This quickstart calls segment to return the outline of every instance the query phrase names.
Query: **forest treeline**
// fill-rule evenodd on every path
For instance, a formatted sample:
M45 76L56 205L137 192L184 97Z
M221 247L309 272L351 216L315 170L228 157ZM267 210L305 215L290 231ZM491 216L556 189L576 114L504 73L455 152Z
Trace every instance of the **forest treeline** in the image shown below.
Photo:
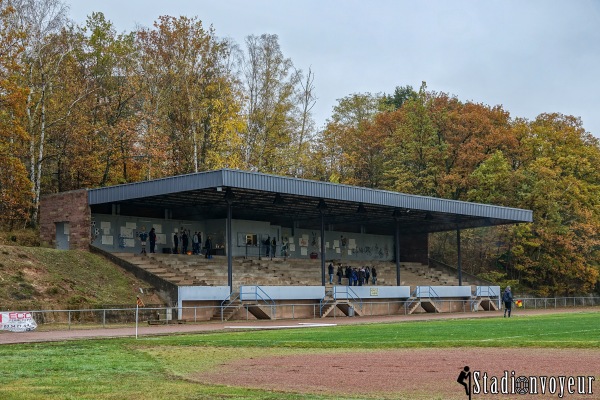
M5 230L35 225L40 196L50 193L118 184L221 168L233 168L466 201L471 201L534 210L534 223L464 231L462 239L464 269L495 281L526 286L538 295L571 295L600 290L600 141L585 130L579 117L546 112L531 120L511 116L503 107L463 101L449 94L407 86L390 87L390 93L355 93L339 99L324 127L317 127L311 113L317 101L312 69L299 69L283 53L276 34L249 35L243 45L222 37L196 17L160 16L152 27L119 34L102 13L92 13L83 27L69 20L67 7L58 0L0 0L0 223ZM431 256L456 266L455 233L431 235Z

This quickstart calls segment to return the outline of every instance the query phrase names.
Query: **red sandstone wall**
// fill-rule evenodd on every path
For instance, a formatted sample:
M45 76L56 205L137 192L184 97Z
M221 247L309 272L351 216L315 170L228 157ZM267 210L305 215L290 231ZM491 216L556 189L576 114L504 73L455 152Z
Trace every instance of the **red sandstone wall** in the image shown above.
M61 222L68 222L70 225L69 244L71 249L80 249L85 250L89 249L90 240L91 218L91 212L88 203L88 194L86 190L75 190L77 191L64 192L42 197L40 204L40 236L42 241L48 243L52 246L56 246L56 223Z

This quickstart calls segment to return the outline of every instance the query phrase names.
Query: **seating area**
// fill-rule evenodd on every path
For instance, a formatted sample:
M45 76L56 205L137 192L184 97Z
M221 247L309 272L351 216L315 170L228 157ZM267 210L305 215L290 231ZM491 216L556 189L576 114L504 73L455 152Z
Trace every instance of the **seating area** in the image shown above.
M162 254L149 254L145 256L129 253L119 253L115 255L163 279L180 286L227 286L227 258L220 256L215 256L211 259L207 259L201 256ZM234 258L233 263L233 284L234 288L245 285L284 286L288 285L317 286L321 285L321 265L320 260L305 259L278 259ZM400 286L433 285L458 285L458 279L443 272L419 263L402 262L400 273ZM392 262L373 261L363 264L376 267L378 275L377 286L396 286L396 265ZM350 265L358 267L362 266L363 262ZM345 277L341 283L347 284ZM463 281L464 286L471 283ZM338 283L336 275L334 282ZM336 269L338 263L334 261Z

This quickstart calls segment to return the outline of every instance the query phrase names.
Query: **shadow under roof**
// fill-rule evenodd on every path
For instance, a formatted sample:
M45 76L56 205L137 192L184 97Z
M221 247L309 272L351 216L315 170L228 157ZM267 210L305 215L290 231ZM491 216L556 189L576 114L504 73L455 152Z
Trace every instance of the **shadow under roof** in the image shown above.
M89 190L89 204L93 210L101 205L118 204L131 209L141 208L172 209L174 219L212 219L225 218L227 214L226 193L232 202L233 219L268 221L276 225L315 229L320 227L321 211L332 230L353 231L359 227L368 233L388 234L393 233L396 219L400 221L401 233L426 233L487 226L533 222L532 210L528 210L406 194L388 191L229 169L213 171L197 173Z

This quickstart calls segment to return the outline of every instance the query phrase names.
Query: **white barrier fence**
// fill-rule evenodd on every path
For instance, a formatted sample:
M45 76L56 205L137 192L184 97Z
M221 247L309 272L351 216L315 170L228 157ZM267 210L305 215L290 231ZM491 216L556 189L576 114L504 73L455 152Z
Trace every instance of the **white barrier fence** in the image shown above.
M39 329L81 329L99 327L112 327L129 326L136 323L136 307L129 308L84 309L74 310L42 310L28 311ZM164 321L177 319L178 313L185 313L187 323L202 322L207 320L204 316L213 314L215 306L199 306L197 307L149 307L139 308L139 320L142 324L147 321L158 320ZM514 299L523 300L523 309L550 309L576 307L589 307L600 306L600 297L569 297L547 298L523 298L518 296ZM406 311L405 305L408 301L393 301L375 302L363 301L361 315L368 316L404 315ZM276 315L287 315L286 319L311 318L320 319L320 307L318 303L276 304L277 311ZM442 312L471 312L468 301L439 299ZM341 311L334 309L331 315L335 317L347 317ZM245 319L253 319L246 309L245 314ZM5 311L13 313L17 311ZM307 316L307 309L310 310Z

